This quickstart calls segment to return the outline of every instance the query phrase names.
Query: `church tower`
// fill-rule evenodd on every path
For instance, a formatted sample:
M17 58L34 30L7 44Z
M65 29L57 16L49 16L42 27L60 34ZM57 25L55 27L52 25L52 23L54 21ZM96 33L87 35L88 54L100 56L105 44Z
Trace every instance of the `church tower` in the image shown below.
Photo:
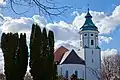
M85 17L86 18L85 22L82 27L81 27L79 32L80 38L80 51L81 51L80 53L85 61L85 80L99 80L99 74L100 74L99 72L101 64L101 50L98 43L98 33L99 33L98 29L95 25L92 20L92 17L90 13L89 12L89 8L88 11Z

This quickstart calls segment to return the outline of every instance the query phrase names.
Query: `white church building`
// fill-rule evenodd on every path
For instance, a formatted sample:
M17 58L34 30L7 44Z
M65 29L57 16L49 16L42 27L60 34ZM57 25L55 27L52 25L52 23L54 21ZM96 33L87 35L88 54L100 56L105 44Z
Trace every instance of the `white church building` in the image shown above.
M85 17L86 19L84 24L83 25L80 29L79 33L80 39L80 46L79 51L77 54L74 49L70 50L69 50L66 48L62 46L57 49L56 50L54 53L55 57L55 61L56 61L58 65L57 66L58 75L63 75L61 76L68 77L70 80L71 75L74 74L78 77L76 78L81 78L85 80L99 80L98 75L99 77L99 72L101 64L101 50L98 43L98 33L99 33L98 29L95 25L92 20L92 17L89 12L89 8L88 11Z

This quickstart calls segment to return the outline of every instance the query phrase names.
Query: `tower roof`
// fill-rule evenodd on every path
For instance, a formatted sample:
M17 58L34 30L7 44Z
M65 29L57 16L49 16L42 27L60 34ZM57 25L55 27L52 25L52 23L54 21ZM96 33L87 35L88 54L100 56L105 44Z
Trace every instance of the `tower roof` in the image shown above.
M85 22L81 28L80 29L81 31L86 30L91 30L98 31L98 29L95 25L92 20L92 17L90 13L89 14L89 9L88 7L88 11L85 17L86 18Z

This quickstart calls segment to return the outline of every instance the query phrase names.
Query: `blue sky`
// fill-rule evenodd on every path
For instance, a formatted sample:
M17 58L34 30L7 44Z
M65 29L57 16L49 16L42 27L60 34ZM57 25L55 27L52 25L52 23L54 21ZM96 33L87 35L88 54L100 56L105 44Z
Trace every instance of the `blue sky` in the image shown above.
M14 13L9 9L2 9L1 12L2 15L5 20L2 24L0 30L1 28L1 32L28 32L28 36L30 33L31 25L33 23L33 19L35 19L40 26L42 27L46 26L48 30L49 29L53 30L55 33L56 42L55 46L57 47L61 45L70 46L76 48L76 44L78 49L79 47L78 43L79 43L78 39L79 37L77 33L84 22L84 17L87 11L88 6L90 9L90 12L93 17L93 21L95 22L96 26L98 26L100 31L100 46L102 50L103 54L106 51L111 51L107 53L115 53L120 51L120 46L119 48L120 42L119 44L120 38L120 34L119 36L120 30L120 18L119 20L120 14L120 0L55 0L55 3L59 5L60 6L68 5L73 7L73 9L71 9L64 14L66 15L58 16L59 17L53 16L52 18L53 22L47 17L39 15L38 16L37 10L35 11L32 9L27 13L23 15L18 15ZM25 8L23 7L15 6L15 9L19 12L24 11ZM5 7L9 7L9 5L6 1ZM29 40L29 36L28 37ZM89 6L88 5L89 3ZM67 35L64 35L65 34Z

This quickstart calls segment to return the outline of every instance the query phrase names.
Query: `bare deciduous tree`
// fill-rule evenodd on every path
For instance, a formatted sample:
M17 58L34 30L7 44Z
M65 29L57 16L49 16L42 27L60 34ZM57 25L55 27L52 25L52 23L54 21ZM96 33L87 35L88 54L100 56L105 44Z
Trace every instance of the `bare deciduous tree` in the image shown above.
M10 6L13 12L19 15L22 14L23 14L29 11L29 9L33 8L37 9L35 8L39 9L37 11L41 14L48 15L49 16L53 16L51 15L56 16L63 14L66 10L70 9L70 7L68 6L62 6L62 7L54 3L56 2L53 0L3 0L10 4ZM26 8L22 9L26 11L21 12L17 12L16 7L17 6L22 7L20 6L24 7L27 7L26 10L24 9Z
M120 80L120 55L117 54L115 55L108 56L103 58L101 66L101 79L104 80Z

